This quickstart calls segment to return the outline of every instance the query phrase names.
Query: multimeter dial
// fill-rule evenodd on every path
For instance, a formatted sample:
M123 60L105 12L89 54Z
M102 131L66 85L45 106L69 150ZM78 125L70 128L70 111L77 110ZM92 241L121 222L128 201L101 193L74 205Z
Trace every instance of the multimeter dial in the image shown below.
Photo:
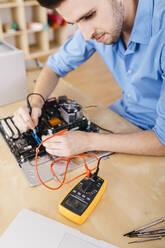
M91 181L87 180L83 182L81 186L80 184L80 187L83 193L88 194L92 193L95 189L96 187L96 182L91 180L89 180Z

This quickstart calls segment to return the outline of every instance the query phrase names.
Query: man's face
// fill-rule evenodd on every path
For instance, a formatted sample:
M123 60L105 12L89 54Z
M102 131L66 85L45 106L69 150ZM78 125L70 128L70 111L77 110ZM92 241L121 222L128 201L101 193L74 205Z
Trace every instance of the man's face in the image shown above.
M58 13L69 23L77 24L77 25L81 32L85 40L95 39L99 42L103 42L105 44L112 44L116 42L120 37L123 24L124 20L124 8L121 0L64 0L57 9Z

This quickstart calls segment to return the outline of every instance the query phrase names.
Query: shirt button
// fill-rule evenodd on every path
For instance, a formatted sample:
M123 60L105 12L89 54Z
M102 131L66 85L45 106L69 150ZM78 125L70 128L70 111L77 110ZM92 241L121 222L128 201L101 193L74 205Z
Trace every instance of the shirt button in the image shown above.
M129 75L132 71L130 68L128 71L128 73Z

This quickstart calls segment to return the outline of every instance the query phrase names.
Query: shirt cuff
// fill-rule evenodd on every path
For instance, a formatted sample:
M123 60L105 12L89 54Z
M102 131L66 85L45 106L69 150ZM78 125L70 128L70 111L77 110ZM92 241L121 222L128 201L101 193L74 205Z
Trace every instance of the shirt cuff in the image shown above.
M58 60L58 62L57 63L56 54L54 54L49 57L47 63L46 61L46 66L47 66L55 72L59 77L63 77L67 75L68 72L65 72L64 69L64 65L60 65ZM60 70L60 68L63 68L63 70ZM59 66L56 66L57 65Z

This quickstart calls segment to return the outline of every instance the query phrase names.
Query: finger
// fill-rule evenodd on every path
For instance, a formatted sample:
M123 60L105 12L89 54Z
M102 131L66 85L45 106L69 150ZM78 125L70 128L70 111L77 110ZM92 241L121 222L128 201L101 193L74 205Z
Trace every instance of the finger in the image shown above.
M62 151L60 150L50 149L46 149L46 152L52 155L58 156L62 156Z
M15 115L13 118L14 123L20 131L22 133L27 131L28 129L27 122L26 124L20 115Z
M56 137L52 137L50 136L52 135L48 135L46 136L42 136L42 139L43 141L48 138L51 137L51 138L45 141L44 143L45 145L51 143L58 143L56 144L62 143L58 141L57 142Z
M63 149L62 144L61 145L58 143L59 144L55 143L48 143L44 142L43 145L45 147L48 149L56 149L54 150L58 149L57 150Z
M20 108L19 113L19 114L24 122L28 124L26 125L30 128L28 129L33 129L35 127L30 115L29 114L28 110L26 109L28 108Z
M33 122L35 126L35 128L38 124L38 120L41 115L41 109L39 108L32 108L32 112L31 117Z
M48 140L50 142L54 142L59 143L64 142L64 143L68 141L68 139L72 138L70 139L72 139L73 136L72 135L76 133L73 131L68 131L65 133L57 135L59 134L54 134L56 135ZM51 136L50 134L49 136Z
M67 151L63 150L59 149L61 150L53 150L55 149L51 150L52 149L48 150L50 149L46 149L47 153L52 154L50 155L54 155L60 157L68 157L74 155L74 153L71 153Z
M48 140L45 139L51 137L49 136L43 136L41 137L42 139L43 142L44 140L43 145L44 146L51 149L57 149L55 148L60 149L62 148L60 148L62 144L63 143L57 142L54 141L53 143L51 140L51 138Z

